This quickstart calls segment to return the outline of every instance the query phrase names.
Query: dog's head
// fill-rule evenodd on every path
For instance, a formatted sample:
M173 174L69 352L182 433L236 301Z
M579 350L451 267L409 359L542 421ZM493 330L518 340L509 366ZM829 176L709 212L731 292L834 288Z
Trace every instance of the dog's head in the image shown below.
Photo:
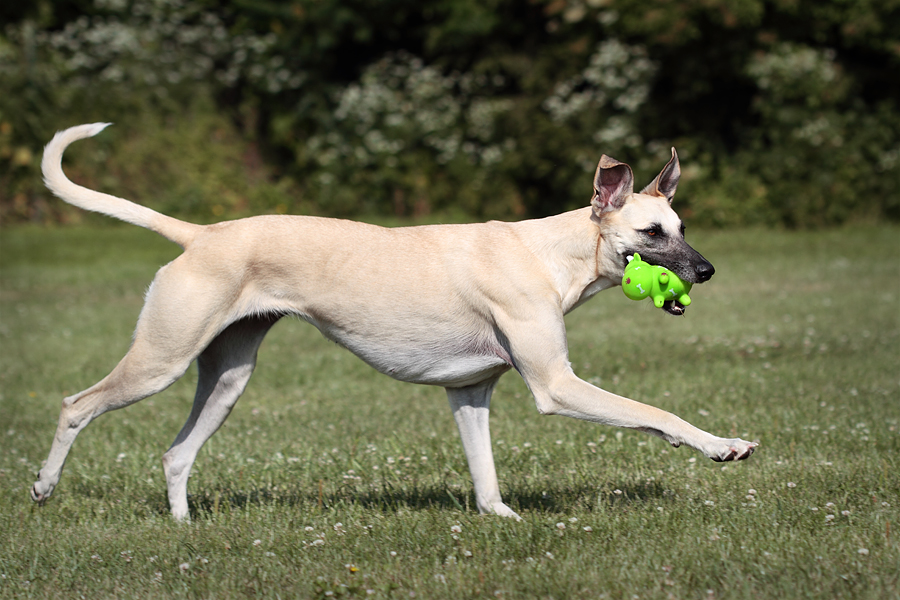
M673 147L672 157L656 178L639 193L633 193L633 173L629 166L605 155L601 157L594 179L594 194L591 201L593 210L592 218L602 231L598 260L602 261L601 272L621 277L630 256L637 252L647 262L665 267L678 275L682 280L692 283L701 283L711 278L715 267L685 241L683 223L671 206L681 172L677 155ZM680 315L684 313L684 307L678 303L669 301L662 308L671 314Z

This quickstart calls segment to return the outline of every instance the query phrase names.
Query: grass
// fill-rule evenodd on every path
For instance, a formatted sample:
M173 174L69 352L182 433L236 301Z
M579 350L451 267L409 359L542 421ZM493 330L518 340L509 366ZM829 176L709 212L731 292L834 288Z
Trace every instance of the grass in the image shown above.
M259 368L232 416L200 453L190 483L192 523L180 526L169 519L160 459L188 414L195 370L163 394L97 420L80 435L54 497L42 508L32 504L27 493L50 446L61 398L100 380L125 353L146 286L158 266L178 255L176 246L133 227L48 229L26 227L0 230L0 596L6 598L309 598L337 596L387 598L898 598L900 495L900 271L896 228L875 227L804 233L745 231L697 234L691 240L718 267L716 278L695 290L688 316L678 320L609 290L568 317L571 360L579 375L614 392L663 407L713 433L762 440L761 449L747 462L723 465L642 434L540 415L516 374L504 375L495 394L491 429L504 498L525 520L519 523L477 514L462 449L442 390L398 383L375 372L301 322L284 320L273 329L260 351Z

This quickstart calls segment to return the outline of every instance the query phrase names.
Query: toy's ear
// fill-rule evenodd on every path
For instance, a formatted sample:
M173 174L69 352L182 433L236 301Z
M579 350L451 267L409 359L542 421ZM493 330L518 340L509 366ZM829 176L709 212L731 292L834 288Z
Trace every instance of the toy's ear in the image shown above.
M594 194L591 200L594 214L599 217L606 213L617 210L622 207L627 199L633 192L633 174L631 168L626 164L618 161L604 154L599 161L593 184Z
M680 178L681 173L680 164L674 146L670 160L655 179L641 191L641 193L664 198L671 204L673 198Z

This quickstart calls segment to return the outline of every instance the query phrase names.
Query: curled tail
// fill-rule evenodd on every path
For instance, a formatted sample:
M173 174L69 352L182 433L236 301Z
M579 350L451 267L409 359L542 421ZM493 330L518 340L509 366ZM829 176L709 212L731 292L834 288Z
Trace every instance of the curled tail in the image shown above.
M186 248L203 227L166 216L153 210L118 197L88 189L71 182L63 173L61 162L63 152L72 142L94 136L107 127L110 123L95 123L76 126L57 133L45 148L42 161L42 171L45 184L57 196L68 203L90 211L102 213L151 230Z

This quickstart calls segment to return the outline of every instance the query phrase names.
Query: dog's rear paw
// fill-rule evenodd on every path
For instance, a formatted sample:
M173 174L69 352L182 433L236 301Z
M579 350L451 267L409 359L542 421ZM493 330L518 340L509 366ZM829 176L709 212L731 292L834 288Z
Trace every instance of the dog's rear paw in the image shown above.
M501 502L498 502L493 504L486 510L479 511L486 514L493 514L498 516L512 518L518 521L522 521L522 518L505 504Z
M49 493L42 493L38 491L38 482L31 487L30 494L32 500L40 505L44 504L48 497L49 497Z
M54 481L49 477L46 476L42 470L37 476L37 480L30 489L30 496L33 501L39 504L44 504L54 491L58 478Z
M759 441L750 442L736 438L730 439L722 440L722 445L713 452L707 455L716 462L723 462L737 460L743 460L750 457L759 445Z

